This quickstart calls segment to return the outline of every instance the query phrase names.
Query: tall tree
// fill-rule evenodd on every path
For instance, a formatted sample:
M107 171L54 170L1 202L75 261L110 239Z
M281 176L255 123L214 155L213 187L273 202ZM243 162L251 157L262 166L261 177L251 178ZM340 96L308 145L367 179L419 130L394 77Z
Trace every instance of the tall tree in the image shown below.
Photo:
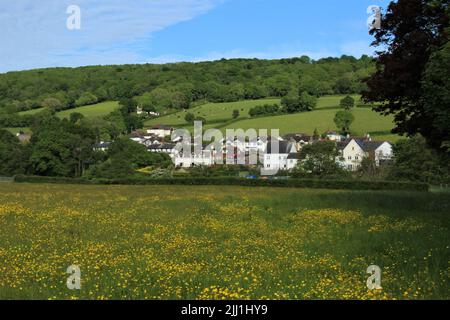
M424 73L423 86L423 101L425 113L426 112L434 115L429 137L430 137L431 141L442 141L441 147L450 154L450 42L447 43L443 48L432 55ZM449 28L446 32L450 32Z
M15 136L9 132L5 130L0 129L0 175L11 176L15 174L24 173L27 162L26 155L25 156L26 147L20 144L19 140Z
M313 144L307 145L302 149L301 156L301 160L293 172L293 176L298 177L310 176L324 177L344 174L344 171L336 161L339 154L336 148L336 143L328 141L324 141L322 142L317 142Z
M354 98L348 95L340 101L340 106L346 110L349 110L354 107L355 103L355 102Z
M349 111L340 111L336 113L334 120L335 123L337 128L344 134L349 134L350 132L350 127L353 122L354 122L355 118L351 112Z
M368 90L363 93L363 99L367 102L382 102L375 110L385 114L394 114L396 126L393 132L411 135L419 133L426 137L428 143L436 149L440 149L448 132L436 129L435 120L439 116L440 110L431 105L426 106L423 98L424 92L422 77L432 54L449 41L449 37L445 30L449 25L449 11L448 0L398 0L389 4L386 12L382 17L380 29L374 29L370 32L375 38L373 45L381 48L376 59L377 70L366 82Z

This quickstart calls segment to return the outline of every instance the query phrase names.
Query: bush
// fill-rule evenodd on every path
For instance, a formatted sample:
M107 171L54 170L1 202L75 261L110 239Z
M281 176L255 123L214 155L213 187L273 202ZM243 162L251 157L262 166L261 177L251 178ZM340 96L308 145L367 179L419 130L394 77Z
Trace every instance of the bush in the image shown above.
M263 105L255 106L249 110L249 114L252 118L253 117L265 115L272 115L280 113L280 106L277 104L265 104Z
M14 182L21 183L44 183L67 184L93 184L96 183L92 180L90 180L82 178L72 178L60 177L38 176L15 175L13 179L14 179Z
M13 178L15 182L41 183L84 184L126 185L235 185L240 186L298 188L342 189L355 190L389 190L420 191L427 192L429 188L428 184L421 183L403 182L380 181L342 180L295 179L281 179L283 180L269 179L265 180L261 179L246 179L230 177L194 178L169 178L161 179L139 178L111 179L97 179L89 180L81 178L76 179L53 177L44 177L17 175Z

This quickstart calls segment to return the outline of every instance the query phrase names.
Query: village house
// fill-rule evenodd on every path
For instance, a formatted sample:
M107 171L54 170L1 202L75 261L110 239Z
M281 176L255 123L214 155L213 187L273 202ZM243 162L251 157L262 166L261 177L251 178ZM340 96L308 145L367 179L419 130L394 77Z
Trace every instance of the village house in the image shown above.
M284 136L283 137L284 140L289 141L295 145L297 152L300 152L302 148L306 145L311 144L314 142L314 137L306 134L300 133L296 133L298 134L288 134Z
M197 166L211 166L215 164L216 157L219 152L223 163L230 163L237 164L238 155L245 154L245 163L249 163L249 153L257 152L264 171L269 172L288 171L294 169L301 160L301 152L303 147L321 140L306 134L289 134L277 139L278 150L271 145L272 137L264 138L258 137L257 141L250 141L240 142L236 139L225 138L220 141L221 147L216 151L213 143L202 144L200 156L191 151L187 155L179 152L183 139L179 138L171 143L165 143L164 138L172 133L173 128L160 125L147 130L147 133L134 132L130 139L146 146L149 152L165 153L170 156L175 166L186 168ZM372 141L369 135L362 137L353 138L349 136L345 137L333 131L326 131L326 140L335 142L339 152L339 156L336 160L344 169L351 171L358 171L364 158L372 157L377 166L392 159L392 146L389 142L381 141ZM195 145L195 139L190 140L191 147ZM102 146L107 148L107 144ZM230 154L226 152L232 150Z
M372 141L369 139L362 140L353 138L343 142L339 142L337 145L340 154L337 161L344 169L351 171L356 171L359 169L364 158L373 158L377 166L378 166L384 162L392 160L393 154L392 146L389 142L383 141Z
M95 144L93 150L96 151L100 151L104 152L108 150L108 149L112 143L113 142L107 141L100 141L99 143Z
M157 153L165 153L172 157L172 158L176 156L178 153L177 145L176 144L168 143L164 143L162 144L153 144L149 146L148 146L147 150L150 152Z
M214 165L214 160L212 151L208 150L202 150L202 151L201 155L197 155L193 153L186 157L181 153L176 155L173 160L176 167L180 167L187 168L197 166L210 166Z
M263 162L264 170L269 171L283 171L293 169L297 164L298 160L298 156L293 154L297 154L297 150L295 144L288 141L278 141L278 148L273 148L272 143L268 141L265 153Z
M136 110L137 115L146 115L154 117L159 117L160 115L160 113L153 111L148 112L144 111L142 107L137 107Z
M344 139L345 139L342 135L335 131L331 131L329 130L325 132L325 136L327 140L331 141L340 142Z
M172 127L163 125L157 125L147 130L147 131L148 134L152 134L157 136L163 138L167 136L170 136L174 130Z

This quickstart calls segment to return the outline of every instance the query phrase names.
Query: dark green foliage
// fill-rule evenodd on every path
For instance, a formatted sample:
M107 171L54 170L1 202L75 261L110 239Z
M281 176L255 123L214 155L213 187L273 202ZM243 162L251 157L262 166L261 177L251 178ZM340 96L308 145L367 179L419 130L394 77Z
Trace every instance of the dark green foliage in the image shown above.
M234 111L233 109L232 117L233 119L237 119L238 118L240 114L239 110L235 109Z
M84 92L75 102L75 106L82 106L94 104L98 102L98 98L96 96L89 92Z
M42 101L41 106L44 107L48 108L54 111L58 111L62 110L64 106L63 105L61 101L55 98L47 98Z
M386 13L382 15L381 28L371 31L375 38L374 45L379 47L379 53L376 60L377 70L367 81L368 90L363 93L363 97L366 102L382 102L374 109L380 112L394 115L396 125L395 132L412 136L418 133L425 137L429 145L437 150L446 151L442 148L448 142L449 132L449 110L448 106L449 94L444 88L448 83L450 75L448 49L449 34L450 18L448 0L398 0L390 3Z
M61 120L51 115L49 116L42 116L34 125L32 129L33 133L29 146L30 150L30 155L28 161L28 167L30 172L37 175L75 177L81 176L86 168L93 160L93 147L95 140L95 133L91 128L78 121L75 123L66 119Z
M427 128L427 137L435 146L440 148L450 154L450 42L447 42L441 49L432 55L426 68L423 80L423 101L424 111L428 114L432 114L431 126ZM450 28L447 32L450 34Z
M300 58L277 60L238 59L196 63L182 63L162 65L150 65L97 66L76 68L53 68L0 74L0 113L11 113L33 109L50 102L57 109L66 109L108 100L119 100L124 98L135 99L136 104L144 108L155 108L159 112L172 108L177 109L188 108L192 102L206 100L212 102L230 102L245 99L258 99L268 97L284 97L291 91L304 92L317 96L342 92L342 87L347 91L358 94L360 80L372 71L371 59L365 56L360 59L337 58L314 61ZM340 84L343 77L347 80L344 85Z
M109 179L124 178L130 177L134 175L140 175L135 171L138 169L151 166L157 166L163 168L171 166L172 162L170 158L167 154L148 152L146 147L127 138L119 138L110 146L107 152L107 160L100 164L91 167L86 174L86 177L95 178L107 178Z
M266 180L256 179L245 179L230 177L223 177L217 178L213 177L203 178L178 178L162 179L140 178L116 179L112 180L106 179L95 179L91 180L85 179L75 179L48 177L41 177L17 175L14 182L42 183L88 184L93 183L99 184L136 185L231 185L244 186L267 187L299 188L336 189L359 190L402 190L427 192L429 188L429 184L421 183L395 182L387 181L371 181L349 180L330 180L308 179L292 179L282 180L270 179Z
M417 136L415 138L400 141L394 145L394 153L395 161L390 170L389 178L397 180L414 181L436 184L445 183L450 183L450 157L445 154L440 154L426 146L425 140L421 137Z
M199 116L196 117L195 115L191 113L187 113L185 116L185 121L190 124L194 124L195 121L200 121L204 124L206 124L207 120L203 117Z
M317 102L317 98L311 95L305 91L299 95L295 93L291 93L288 95L282 98L281 103L283 107L283 111L287 113L294 113L299 112L312 111L316 106Z
M278 104L264 104L266 105L256 106L251 109L250 108L249 115L252 117L263 116L270 115L274 115L281 112L280 107Z
M0 129L0 176L10 176L21 173L25 173L26 167L26 160L28 148L20 143L18 139L8 131Z
M83 119L84 119L84 115L80 113L78 113L74 112L76 113L71 113L69 117L69 121L73 123L75 123Z
M334 177L341 177L348 175L338 163L336 163L336 159L339 155L334 142L328 141L318 142L313 144L304 146L301 153L301 159L296 168L292 171L292 176L297 177L317 177L321 178Z
M352 97L348 95L340 101L340 106L346 110L348 111L349 110L355 106L355 99Z
M334 121L339 131L343 134L349 134L350 132L350 127L353 122L354 122L355 118L353 114L349 111L338 111L335 116Z
M195 119L195 117L192 113L188 113L184 116L186 117L184 118L186 122L190 124L193 123L194 123Z

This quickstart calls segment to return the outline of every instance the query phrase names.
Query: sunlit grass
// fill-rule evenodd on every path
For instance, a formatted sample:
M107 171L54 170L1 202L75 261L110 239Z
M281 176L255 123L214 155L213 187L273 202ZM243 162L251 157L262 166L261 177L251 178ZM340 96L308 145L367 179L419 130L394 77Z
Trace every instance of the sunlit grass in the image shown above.
M449 263L449 220L450 198L444 193L370 192L229 187L143 186L93 186L18 184L5 183L0 185L0 299L59 299L267 299L446 299L450 298L448 281ZM382 291L369 291L366 286L366 269L373 263L382 268ZM65 269L73 263L81 267L82 287L80 291L67 290Z

